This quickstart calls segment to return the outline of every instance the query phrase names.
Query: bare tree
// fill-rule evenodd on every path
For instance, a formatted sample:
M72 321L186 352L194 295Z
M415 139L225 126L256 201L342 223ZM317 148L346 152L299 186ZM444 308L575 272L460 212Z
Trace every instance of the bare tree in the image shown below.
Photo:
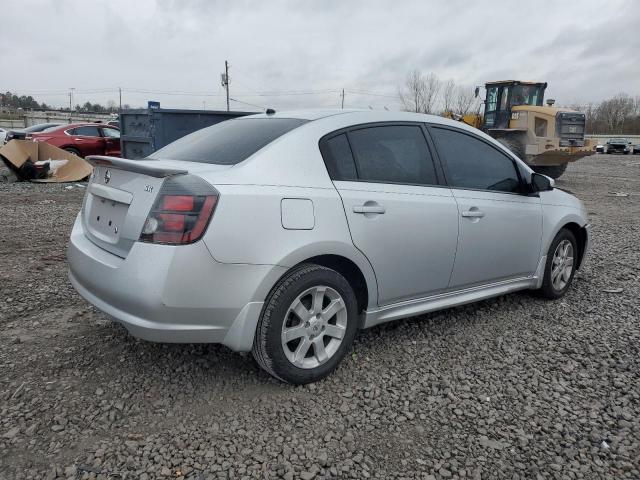
M443 84L442 93L443 109L444 113L453 113L457 87L455 82L453 79L449 79Z
M634 109L634 101L629 95L622 93L602 102L597 109L597 114L599 118L604 124L607 130L611 133L622 133L623 131L625 121L632 113Z
M423 113L427 113L429 114L434 113L435 107L437 103L438 96L441 88L441 82L437 75L433 73L429 73L425 78L426 82L425 97L425 109Z
M479 113L481 104L481 101L475 96L475 92L471 86L457 86L455 92L454 112L459 115L463 116L472 113Z
M437 99L441 84L440 80L435 74L431 73L425 75L418 70L414 70L408 74L404 85L399 91L399 96L403 106L404 110L419 113L433 113Z

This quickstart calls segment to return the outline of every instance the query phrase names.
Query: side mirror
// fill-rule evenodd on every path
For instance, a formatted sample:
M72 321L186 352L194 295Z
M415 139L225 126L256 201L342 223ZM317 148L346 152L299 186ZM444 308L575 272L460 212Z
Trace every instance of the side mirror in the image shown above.
M479 93L480 87L476 86L474 90L474 95L476 99L479 95Z
M531 179L532 190L535 192L548 191L552 190L555 186L555 181L551 178L545 175L539 173L533 172Z

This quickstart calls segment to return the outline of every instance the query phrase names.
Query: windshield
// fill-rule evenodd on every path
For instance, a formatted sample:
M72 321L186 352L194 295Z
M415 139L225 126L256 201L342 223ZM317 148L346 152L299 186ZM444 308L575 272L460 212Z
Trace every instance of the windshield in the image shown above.
M542 106L543 102L543 90L541 87L533 85L517 85L512 88L511 102L511 106L523 105Z
M234 165L241 162L279 137L307 122L307 120L282 118L249 118L228 120L200 130L181 138L151 154L147 159L167 159L224 165Z

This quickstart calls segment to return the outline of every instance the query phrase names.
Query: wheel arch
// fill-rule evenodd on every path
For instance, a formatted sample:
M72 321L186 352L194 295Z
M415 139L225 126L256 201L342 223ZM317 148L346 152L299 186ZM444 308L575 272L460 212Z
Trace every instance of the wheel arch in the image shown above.
M583 260L587 245L587 232L585 227L581 226L574 221L570 221L562 226L558 231L565 229L571 231L576 239L578 251L578 261L576 266L576 270L580 269Z
M350 283L358 300L358 309L362 311L377 304L378 295L377 282L374 271L366 256L354 247L338 242L322 242L320 243L305 247L293 252L277 263L288 268L284 275L292 269L303 263L315 263L335 270L342 274ZM270 288L277 283L278 279Z

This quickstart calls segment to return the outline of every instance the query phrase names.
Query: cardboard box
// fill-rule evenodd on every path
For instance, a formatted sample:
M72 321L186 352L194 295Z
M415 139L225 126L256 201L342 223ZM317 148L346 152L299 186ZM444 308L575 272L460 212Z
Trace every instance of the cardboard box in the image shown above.
M44 142L34 142L26 140L12 140L0 149L0 156L13 167L14 172L17 172L23 164L29 160L34 163L39 161L56 160L67 160L67 163L59 168L51 177L43 179L33 179L32 182L74 182L82 180L92 173L92 166L83 159L71 153Z

